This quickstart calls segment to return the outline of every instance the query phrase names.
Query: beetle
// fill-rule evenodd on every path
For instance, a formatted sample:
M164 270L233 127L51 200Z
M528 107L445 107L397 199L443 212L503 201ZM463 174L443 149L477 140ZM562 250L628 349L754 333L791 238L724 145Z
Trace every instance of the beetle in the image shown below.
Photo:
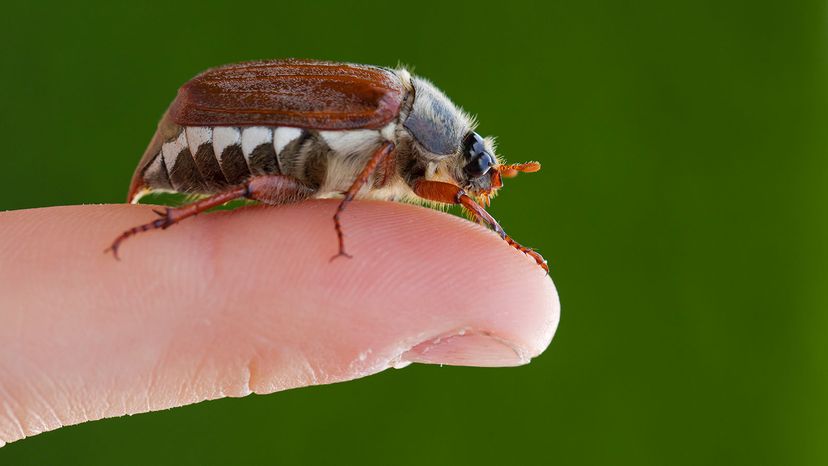
M188 193L203 197L194 203L157 212L161 218L125 231L108 248L117 259L120 243L138 233L154 229L164 229L182 220L235 199L245 198L274 206L314 198L342 196L333 218L338 241L338 255L347 257L341 221L342 212L355 197L395 201L424 201L461 205L478 222L496 231L508 244L530 256L548 273L548 266L540 254L513 241L483 207L502 185L502 178L540 170L538 162L507 165L498 161L491 138L484 138L474 131L476 123L430 82L401 69L303 59L287 59L239 63L209 69L184 84L158 124L158 128L135 170L128 193L128 202L136 203L146 193L161 191Z

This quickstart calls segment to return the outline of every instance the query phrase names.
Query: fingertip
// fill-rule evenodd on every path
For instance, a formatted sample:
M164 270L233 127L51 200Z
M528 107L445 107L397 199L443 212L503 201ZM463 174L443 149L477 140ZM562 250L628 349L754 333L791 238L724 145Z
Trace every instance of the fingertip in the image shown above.
M7 374L0 387L19 398L20 412L0 414L0 439L7 441L84 420L172 407L212 398L270 392L299 386L350 380L411 362L481 366L509 366L528 363L549 345L558 323L559 305L554 284L533 260L504 243L497 235L458 217L414 206L382 202L353 202L341 217L349 259L329 260L338 248L332 217L338 203L331 199L273 208L256 207L197 216L169 229L138 235L121 244L118 260L100 250L125 229L153 220L152 207L135 205L77 206L0 214L14 226L1 232L5 244L16 244L14 255L3 256L16 267L1 267L0 339L26 355L26 364L0 357ZM50 393L41 401L30 396L34 371L62 384L70 395ZM42 424L52 409L61 419ZM85 419L74 416L83 405ZM117 401L103 407L100 399Z

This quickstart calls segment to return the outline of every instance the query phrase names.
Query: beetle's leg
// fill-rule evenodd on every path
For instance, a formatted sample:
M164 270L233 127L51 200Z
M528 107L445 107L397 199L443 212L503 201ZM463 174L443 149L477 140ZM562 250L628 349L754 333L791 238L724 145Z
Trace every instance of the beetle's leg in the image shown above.
M540 254L531 249L523 247L509 237L495 219L470 197L459 187L450 183L420 179L413 183L413 189L417 196L429 200L444 203L461 205L471 213L478 222L488 226L500 235L508 244L533 258L548 274L549 270L546 262Z
M339 250L338 254L332 257L331 260L341 256L350 258L351 256L345 252L344 243L344 239L340 220L340 216L347 204L351 202L359 191L365 185L380 163L388 157L394 150L395 144L389 141L385 141L373 154L344 196L337 209L333 217L338 240Z
M245 184L177 208L167 208L163 211L154 211L162 217L152 222L132 228L123 232L104 252L112 251L113 255L118 259L118 248L124 240L139 233L155 229L164 229L184 219L239 198L247 198L274 205L295 202L309 198L315 191L292 177L281 175L263 175L250 178Z
M374 185L375 188L381 188L387 186L397 172L397 162L396 157L390 156L392 157L386 157L382 163L378 165L377 169L376 169L379 174L379 178Z

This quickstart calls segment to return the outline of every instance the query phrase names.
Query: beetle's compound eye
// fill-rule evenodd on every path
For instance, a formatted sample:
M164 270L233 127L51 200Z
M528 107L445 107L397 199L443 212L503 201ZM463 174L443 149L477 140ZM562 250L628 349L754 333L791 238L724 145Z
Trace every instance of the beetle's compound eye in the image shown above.
M483 139L480 135L475 132L471 132L464 138L464 154L468 160L468 164L464 167L464 171L469 178L477 178L487 173L491 167L495 162L493 156L486 150Z

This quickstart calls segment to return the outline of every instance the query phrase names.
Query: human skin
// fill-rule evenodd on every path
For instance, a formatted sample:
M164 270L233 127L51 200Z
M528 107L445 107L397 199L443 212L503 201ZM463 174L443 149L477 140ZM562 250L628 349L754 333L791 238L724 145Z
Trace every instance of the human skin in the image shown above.
M109 417L166 409L211 399L269 393L296 387L352 380L413 362L473 366L512 366L526 364L548 346L557 327L560 304L552 281L534 261L504 243L496 234L463 219L425 208L386 202L354 202L343 215L347 251L354 257L330 260L337 247L331 216L338 201L322 200L274 208L252 207L197 216L169 229L139 235L122 244L119 261L102 251L120 231L155 218L148 205L71 206L0 212L0 445L64 426Z

